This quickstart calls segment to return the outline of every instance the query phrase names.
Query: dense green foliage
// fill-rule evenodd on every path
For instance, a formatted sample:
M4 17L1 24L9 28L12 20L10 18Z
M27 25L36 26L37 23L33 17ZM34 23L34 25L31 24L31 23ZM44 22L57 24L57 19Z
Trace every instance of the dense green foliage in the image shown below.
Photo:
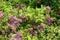
M60 0L1 0L0 3L0 40L11 40L9 39L14 38L15 34L17 34L17 32L20 32L22 35L22 40L60 40ZM35 26L36 29L34 29ZM28 29L31 28L33 29ZM32 34L31 32L32 30Z

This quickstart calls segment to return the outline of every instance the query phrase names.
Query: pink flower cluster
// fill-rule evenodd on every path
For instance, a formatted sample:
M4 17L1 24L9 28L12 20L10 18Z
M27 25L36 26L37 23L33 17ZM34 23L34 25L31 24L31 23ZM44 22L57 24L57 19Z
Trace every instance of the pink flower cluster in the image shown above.
M15 36L9 40L22 40L22 34L19 32L17 32Z
M0 18L4 17L3 16L3 14L1 10L0 12Z
M18 26L19 24L18 18L11 16L9 16L9 19L12 25L13 24L14 26Z
M50 26L52 23L53 22L53 18L51 18L47 16L46 19L48 25Z
M11 29L13 33L14 31L16 34L16 31L13 25L12 25L8 23L7 22L8 28L9 29Z
M44 26L46 26L42 23L38 26L38 30L44 30Z
M44 26L46 26L42 23L37 27L35 26L31 28L28 28L28 30L31 36L37 36L37 34L36 30L44 30Z
M37 34L38 33L34 31L33 28L29 28L28 31L29 29L30 36L36 36Z
M50 6L47 6L46 8L46 12L50 12L51 10Z

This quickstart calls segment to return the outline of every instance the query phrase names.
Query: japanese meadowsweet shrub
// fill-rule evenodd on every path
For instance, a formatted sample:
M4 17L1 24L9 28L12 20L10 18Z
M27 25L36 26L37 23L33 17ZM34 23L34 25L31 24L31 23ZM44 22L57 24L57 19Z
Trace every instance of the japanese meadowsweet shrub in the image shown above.
M30 32L28 31L28 28L32 27L33 21L31 25L31 20L33 20L35 23L34 23L34 26L36 24L37 27L40 24L40 22L44 22L45 19L45 17L44 17L44 12L46 10L45 7L43 7L38 9L38 8L34 9L33 8L27 7L28 8L24 7L25 8L19 9L19 7L16 8L15 7L13 8L13 6L11 5L11 3L9 3L7 4L7 2L3 2L1 3L0 8L1 8L1 11L0 11L0 32L1 32L1 40L13 40L14 39L20 40L22 38L22 40L29 39L30 36ZM31 36L37 35L37 32L32 32L32 35ZM21 34L19 32L21 32L22 33L22 37L20 39L20 36L19 35ZM15 35L16 34L19 37L18 39L16 37L14 37ZM17 34L17 32L19 33ZM25 32L27 32L26 34ZM32 39L34 39L33 37ZM24 37L27 37L27 38ZM3 4L5 4L3 5ZM35 34L33 35L33 34ZM9 5L9 6L8 5ZM2 7L2 8L1 7ZM42 10L41 10L42 9ZM24 32L25 31L25 32ZM28 33L28 34L27 33ZM26 35L27 34L27 35ZM28 36L27 36L28 35Z
M21 4L21 3L25 3L25 1L27 2L29 0L24 0L20 2L20 0L17 1L18 0L10 0L6 1L6 0L2 2L0 2L1 6L0 4L0 39L3 40L59 40L60 38L60 19L58 19L60 16L60 11L57 12L59 13L54 12L55 8L54 10L54 6L52 11L52 8L50 7L51 5L45 6L45 8L42 4L41 6L41 8L37 8L36 6L36 0L34 1L35 0L31 1L33 0L29 1L29 3L27 5L29 4L31 6L26 7L26 4ZM32 7L36 7L35 9L30 7L34 4L32 3L35 3L35 6ZM46 3L44 1L41 3L45 5L44 3ZM38 4L39 2L39 0L38 0ZM45 4L47 5L49 3ZM47 2L47 1L49 0L45 1ZM54 14L55 13L57 14Z

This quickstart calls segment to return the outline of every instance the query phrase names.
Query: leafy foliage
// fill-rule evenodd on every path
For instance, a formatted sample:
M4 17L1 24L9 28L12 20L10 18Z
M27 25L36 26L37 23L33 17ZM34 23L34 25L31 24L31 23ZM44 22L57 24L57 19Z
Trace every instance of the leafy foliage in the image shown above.
M0 39L3 40L10 40L14 39L19 40L59 40L60 38L60 17L59 19L60 15L60 5L59 7L60 3L60 0L1 0L0 3Z

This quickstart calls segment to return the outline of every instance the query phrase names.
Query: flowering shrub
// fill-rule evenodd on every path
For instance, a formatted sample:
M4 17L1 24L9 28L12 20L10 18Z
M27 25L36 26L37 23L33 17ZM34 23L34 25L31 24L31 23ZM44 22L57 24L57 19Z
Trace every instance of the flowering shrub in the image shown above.
M59 40L60 38L60 13L59 6L57 5L54 6L58 6L58 9L57 9L53 6L51 4L49 5L50 2L53 2L51 3L56 3L56 0L54 1L48 0L50 1L46 0L48 1L44 0L46 1L38 0L30 0L32 1L26 0L1 0L0 3L1 4L0 7L0 40ZM49 2L49 3L46 4L46 2Z

